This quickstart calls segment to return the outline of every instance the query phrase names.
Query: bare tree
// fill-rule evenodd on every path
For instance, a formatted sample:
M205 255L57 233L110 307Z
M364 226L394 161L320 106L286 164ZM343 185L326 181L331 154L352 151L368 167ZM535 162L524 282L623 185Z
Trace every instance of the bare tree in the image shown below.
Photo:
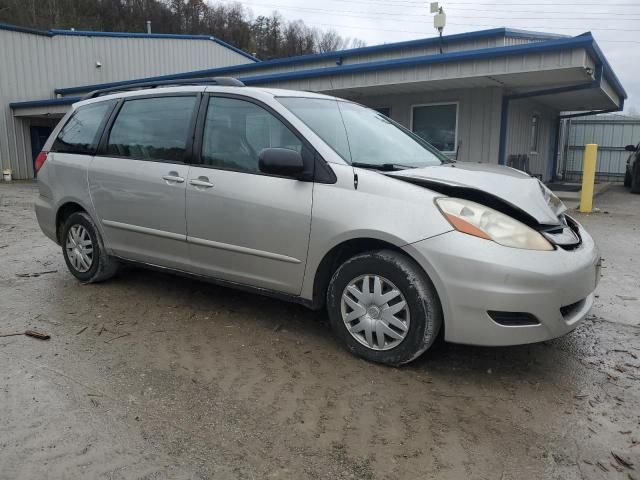
M331 51L335 51L341 49L343 42L342 37L334 30L329 30L327 31L318 31L316 43L318 52L322 53Z
M246 51L255 52L260 59L267 59L331 51L365 45L361 40L341 37L335 30L323 31L309 27L301 20L288 21L276 10L269 16L258 16L255 20L240 2L230 4L205 0L0 0L0 22L41 29L62 28L73 28L85 30L144 32L147 19L152 22L154 33L180 33L213 35Z

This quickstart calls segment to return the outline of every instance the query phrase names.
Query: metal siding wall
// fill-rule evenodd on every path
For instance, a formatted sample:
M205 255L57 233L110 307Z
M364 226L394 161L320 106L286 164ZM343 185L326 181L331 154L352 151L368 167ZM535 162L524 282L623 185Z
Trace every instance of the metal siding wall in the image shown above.
M344 58L342 65L348 65L396 59L426 55L432 55L439 54L439 46L436 44L427 46L359 55L351 57ZM266 69L262 69L255 74L263 75L276 73L291 72L316 68L335 67L336 63L335 59L323 59L316 61L310 61L299 64L276 66ZM458 42L450 44L446 44L443 49L444 53L467 50L472 50L493 47L504 46L504 37L499 36L479 40ZM255 73L243 73L243 75L251 76Z
M66 36L62 35L50 37L0 30L0 125L0 169L11 168L15 178L33 178L33 172L28 121L15 119L9 107L10 102L35 99L52 98L54 88L107 82L221 66L234 65L251 62L247 58L212 41L201 40L93 37ZM95 67L96 60L104 65L99 69Z
M58 77L56 87L66 87L106 82L181 72L190 70L250 63L248 59L211 41L201 40L173 39L56 36L50 39L52 52L57 56L56 61L63 65L68 62L65 58L71 52L76 58L73 70L67 69ZM100 61L103 66L99 69L95 68L95 61Z
M499 87L468 89L426 92L413 94L399 94L379 95L368 97L359 96L353 100L371 107L391 107L391 118L410 129L412 105L446 102L458 102L458 141L459 147L457 159L461 161L492 163L498 163L499 127L502 92Z
M542 39L523 38L521 37L513 37L507 36L505 39L505 46L510 46L527 44L536 42L545 41Z
M497 58L473 60L443 64L432 64L391 70L348 74L336 74L331 76L300 79L265 83L264 86L275 88L283 88L305 90L320 92L330 92L336 90L424 81L443 80L450 80L502 74L523 73L534 71L555 70L562 68L583 68L585 59L583 48L578 50L579 54L574 54L570 51L563 51L559 53L531 54L505 58ZM240 72L231 76L249 77L274 73L273 69L265 69L255 73L251 72ZM286 66L278 69L288 72L295 71Z
M629 153L623 149L627 144L638 144L640 140L640 118L632 117L621 119L619 115L595 117L593 119L571 120L569 126L568 143L566 163L566 179L571 180L580 180L582 176L582 159L584 151L584 145L588 143L598 143L597 175L600 180L622 182Z
M525 154L529 156L530 171L534 174L541 175L544 181L549 180L552 161L552 150L555 139L556 121L558 113L550 108L527 99L520 99L510 101L508 115L506 153L505 162L510 155ZM538 146L536 154L531 153L531 118L536 114L540 116L540 122L538 128Z

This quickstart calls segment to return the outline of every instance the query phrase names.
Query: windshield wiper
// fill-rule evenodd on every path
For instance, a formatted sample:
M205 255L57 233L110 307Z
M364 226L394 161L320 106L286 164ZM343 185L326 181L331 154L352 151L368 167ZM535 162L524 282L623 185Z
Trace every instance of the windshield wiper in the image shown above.
M356 167L386 171L394 171L406 169L418 168L414 166L410 166L394 163L390 163L376 164L361 162L352 162L352 166Z

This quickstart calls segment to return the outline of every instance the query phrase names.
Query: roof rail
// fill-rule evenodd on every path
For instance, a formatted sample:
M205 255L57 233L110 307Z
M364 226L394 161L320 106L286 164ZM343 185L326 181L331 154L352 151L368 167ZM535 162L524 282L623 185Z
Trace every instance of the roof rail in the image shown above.
M131 83L125 84L115 87L95 90L82 97L81 100L85 100L95 98L105 94L116 92L140 89L161 87L191 85L212 85L225 86L244 87L244 83L237 79L232 77L206 77L202 78L198 78L171 80L140 82L132 81Z

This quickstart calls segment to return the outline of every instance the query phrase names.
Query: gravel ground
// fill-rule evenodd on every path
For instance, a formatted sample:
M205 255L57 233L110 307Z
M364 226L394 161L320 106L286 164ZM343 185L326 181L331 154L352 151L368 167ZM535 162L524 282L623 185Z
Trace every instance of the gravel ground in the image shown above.
M313 313L299 306L194 281L133 268L101 285L80 285L65 268L60 249L39 232L32 206L38 188L33 184L0 185L0 334L34 328L51 333L49 342L22 336L0 338L0 479L34 478L405 479L640 479L640 197L616 187L597 199L601 213L577 216L595 236L606 262L593 313L576 331L560 339L535 345L504 348L485 348L441 344L411 365L396 369L370 364L346 353L334 341L323 313Z

